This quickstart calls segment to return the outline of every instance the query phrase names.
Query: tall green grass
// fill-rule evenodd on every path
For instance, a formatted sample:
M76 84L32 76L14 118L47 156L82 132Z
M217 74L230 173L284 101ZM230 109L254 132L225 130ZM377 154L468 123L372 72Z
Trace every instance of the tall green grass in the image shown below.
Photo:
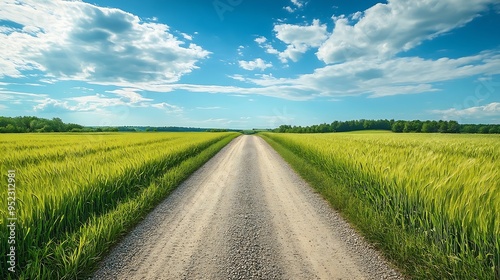
M72 279L84 276L113 243L118 238L186 177L235 137L238 133L187 133L127 134L114 133L89 136L62 134L37 134L9 135L0 141L0 151L2 155L1 169L3 181L7 182L7 170L16 169L17 218L16 241L17 274L8 273L6 260L1 262L0 279ZM7 206L0 208L1 221L0 240L8 240L5 221ZM7 242L1 242L0 252L4 257L7 253ZM6 192L2 191L2 205L6 205Z
M416 279L500 279L500 136L464 135L378 134L284 134L265 133L261 136L272 145L309 181L369 239L382 249L408 275Z

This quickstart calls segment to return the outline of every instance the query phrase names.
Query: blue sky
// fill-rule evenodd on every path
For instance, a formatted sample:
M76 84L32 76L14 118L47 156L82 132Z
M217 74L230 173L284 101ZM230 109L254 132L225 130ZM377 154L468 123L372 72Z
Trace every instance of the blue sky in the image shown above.
M125 1L48 1L2 0L0 17L0 115L9 116L32 115L46 118L59 117L66 122L100 126L119 125L182 126L228 128L273 128L282 124L309 125L337 120L366 119L452 119L464 123L500 123L500 3L496 0L394 0L390 1L302 0L265 1L261 0Z

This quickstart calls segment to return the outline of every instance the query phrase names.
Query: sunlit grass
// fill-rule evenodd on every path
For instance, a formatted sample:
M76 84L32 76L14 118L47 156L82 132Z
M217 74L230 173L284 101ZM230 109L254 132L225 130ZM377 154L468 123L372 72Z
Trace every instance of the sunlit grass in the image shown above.
M7 170L16 169L16 200L17 204L16 255L18 266L18 274L7 274L7 263L2 261L0 278L17 277L28 279L73 279L85 273L118 237L173 188L238 134L234 133L109 133L105 134L16 134L2 136L0 143L2 179L7 183ZM0 228L6 228L7 207L0 207ZM0 244L2 256L7 254L7 242ZM8 233L2 229L0 239L5 241ZM2 205L6 205L6 195L1 198Z
M282 134L264 133L264 137L294 165L314 185L368 237L382 248L410 275L418 279L498 279L500 275L500 137L496 135L389 134L379 133L296 134ZM314 176L325 178L319 182ZM313 169L306 172L306 165Z

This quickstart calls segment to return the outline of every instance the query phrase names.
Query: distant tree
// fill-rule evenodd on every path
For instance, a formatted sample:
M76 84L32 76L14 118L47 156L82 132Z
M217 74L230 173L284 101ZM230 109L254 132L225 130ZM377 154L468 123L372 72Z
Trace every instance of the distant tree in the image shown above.
M406 121L404 125L403 132L421 132L421 129L422 125L421 121L416 120L414 121Z
M489 130L489 134L495 134L500 133L500 127L498 126L491 126Z
M398 120L397 121L384 119L376 120L372 120L360 119L362 120L338 121L334 121L330 124L326 123L312 125L303 127L301 126L281 125L271 131L285 133L315 133L338 132L342 132L373 129L386 130L390 130L394 132L414 132L433 133L437 132L444 133L500 133L500 125L479 125L473 124L461 125L456 121L451 120L447 121L439 120L441 121L429 120L425 121L415 120L410 121Z
M438 126L438 132L442 133L446 133L448 129L448 123L445 121L439 121Z
M53 131L57 132L61 132L65 131L65 126L61 119L59 118L53 118L51 123L51 127Z
M406 124L402 121L396 121L392 126L392 131L395 132L403 132L405 125Z
M12 133L17 132L16 127L12 124L8 124L5 128L5 132L10 133Z
M422 127L421 132L426 133L433 133L438 131L437 123L434 121L427 121L423 123Z
M478 131L478 127L475 125L466 125L462 126L461 132L466 133L477 133Z
M324 123L320 125L319 128L319 132L323 133L330 132L331 132L331 128L328 124Z
M458 122L454 121L449 121L448 123L447 132L450 133L459 133L460 131L460 124L459 126Z
M482 126L480 126L478 130L478 133L485 134L489 133L489 127L484 125Z

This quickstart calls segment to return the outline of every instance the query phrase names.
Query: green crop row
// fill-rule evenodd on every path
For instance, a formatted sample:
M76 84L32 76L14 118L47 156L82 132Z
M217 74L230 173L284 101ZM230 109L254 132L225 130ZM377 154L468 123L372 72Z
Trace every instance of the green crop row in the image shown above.
M8 170L15 170L15 215L17 219L15 231L16 273L9 272L6 257L11 248L7 241L0 243L0 253L2 257L0 279L73 279L82 277L89 271L112 244L185 178L205 162L238 134L234 133L139 133L135 134L113 133L91 135L55 134L47 135L41 134L5 135L0 143L2 180L5 184L0 206L0 240L7 240L10 232L7 227L8 219L7 194Z
M369 239L386 253L406 274L415 279L500 279L500 136L462 135L435 135L378 133L297 134L263 133L263 137L307 180Z

